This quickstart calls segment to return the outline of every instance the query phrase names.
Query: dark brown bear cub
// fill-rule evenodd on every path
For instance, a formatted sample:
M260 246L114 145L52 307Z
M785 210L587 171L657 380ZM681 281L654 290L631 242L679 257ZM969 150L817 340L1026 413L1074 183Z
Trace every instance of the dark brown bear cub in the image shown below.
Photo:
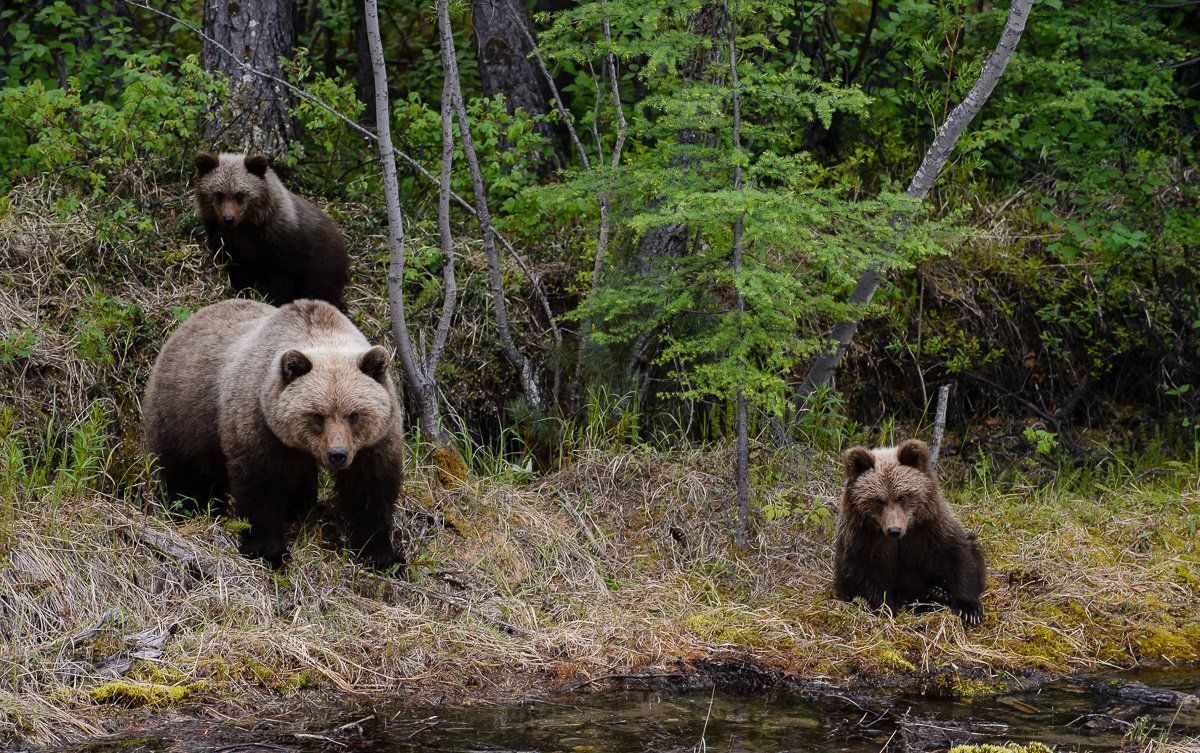
M155 363L142 403L145 446L157 459L168 495L174 500L203 504L232 494L234 512L251 524L241 537L241 552L280 567L287 552L287 527L316 505L320 469L331 472L336 486L337 512L347 545L367 564L385 568L397 560L391 540L394 504L400 487L404 453L402 415L388 369L388 355L382 347L373 347L344 315L326 302L302 299L279 309L257 301L233 298L196 311L168 340Z
M966 531L954 515L942 495L936 475L929 466L929 448L920 440L909 440L895 448L850 448L843 457L846 487L835 536L835 588L839 597L848 601L861 595L873 609L931 602L945 604L968 625L978 624L982 618L981 596L987 583L984 559L973 534Z
M198 215L206 230L208 248L222 260L235 290L256 289L271 303L279 306L301 298L321 299L343 309L342 292L347 282L349 261L340 229L324 211L285 188L262 155L197 153L195 158L198 174L195 190L195 202Z

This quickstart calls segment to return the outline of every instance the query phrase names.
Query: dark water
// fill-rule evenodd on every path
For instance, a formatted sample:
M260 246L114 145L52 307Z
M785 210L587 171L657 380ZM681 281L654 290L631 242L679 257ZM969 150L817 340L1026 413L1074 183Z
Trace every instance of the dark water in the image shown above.
M475 707L450 709L376 708L382 723L371 749L399 753L414 751L578 753L692 750L703 739L709 751L757 753L848 751L854 753L944 749L953 743L1045 742L1063 749L1118 750L1131 724L1168 733L1174 739L1200 736L1200 709L1153 708L1119 701L1086 685L1058 681L1036 690L969 703L907 698L805 699L783 694L743 696L708 691L685 694L631 693L549 700L512 707ZM1137 678L1150 685L1193 693L1200 682L1200 670Z
M182 724L178 721L118 738L72 747L74 753L110 753L114 751L184 751L234 753L272 751L341 751L495 753L574 753L681 752L701 749L737 753L828 752L868 753L943 750L955 743L1042 742L1066 750L1114 751L1133 730L1147 737L1180 740L1200 737L1200 707L1180 709L1121 700L1098 679L1058 681L1033 689L966 702L882 692L840 694L779 692L744 695L709 690L686 693L628 692L552 697L515 705L474 704L465 706L417 707L385 701L358 703L339 711L331 708L303 719L227 723ZM1200 668L1108 678L1194 694L1200 687Z

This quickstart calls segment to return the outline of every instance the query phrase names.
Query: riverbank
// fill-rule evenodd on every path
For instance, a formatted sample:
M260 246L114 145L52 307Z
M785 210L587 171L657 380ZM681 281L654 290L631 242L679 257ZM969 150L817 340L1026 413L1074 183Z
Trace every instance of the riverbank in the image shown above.
M847 686L856 682L899 684L946 697L970 697L1008 686L1013 676L1200 662L1200 495L1195 464L1165 460L1133 469L1114 462L1089 475L1034 485L948 461L949 492L965 523L978 533L991 565L983 625L967 630L948 613L877 615L830 594L832 518L838 487L834 454L760 456L755 469L757 533L742 551L730 545L730 460L724 448L668 452L637 446L579 451L563 469L538 478L517 469L456 480L412 459L402 508L412 561L406 581L366 573L324 545L315 520L301 531L288 569L276 574L235 554L236 523L208 518L177 519L160 512L149 485L132 482L119 497L89 489L86 449L63 457L64 472L37 474L10 441L0 495L0 597L6 630L0 656L0 742L10 745L61 742L101 733L129 719L130 708L218 708L228 716L312 692L388 694L419 703L512 699L553 690L601 691L645 676L681 677L745 663L768 676ZM86 421L71 446L86 448Z

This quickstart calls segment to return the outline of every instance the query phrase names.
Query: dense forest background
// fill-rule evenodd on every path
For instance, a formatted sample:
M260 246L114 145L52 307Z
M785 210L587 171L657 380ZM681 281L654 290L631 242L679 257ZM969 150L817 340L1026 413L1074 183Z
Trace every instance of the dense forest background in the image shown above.
M406 228L403 288L413 346L427 358L443 309L450 309L444 354L431 379L446 431L479 443L506 442L548 463L573 424L707 442L732 434L739 395L748 406L749 432L765 441L880 434L881 425L928 426L938 385L954 382L951 429L1017 451L1078 449L1078 427L1100 429L1107 440L1155 434L1192 442L1200 381L1200 174L1197 169L1200 8L1192 1L1095 0L1038 2L1007 70L924 203L902 195L934 134L974 82L1005 21L1008 8L956 0L742 0L734 5L672 1L475 0L445 5L464 108L498 245L476 223L478 199L459 119L443 141L444 46L434 4L381 0L378 6ZM0 183L8 206L31 191L62 215L81 210L96 224L82 261L97 273L64 313L72 357L112 375L80 389L129 405L146 363L123 363L122 352L149 353L178 317L221 296L219 289L185 292L164 311L121 291L123 276L160 275L170 288L176 265L204 265L187 194L193 152L208 147L264 149L290 188L321 201L348 231L358 288L350 310L371 337L386 337L389 251L375 131L375 93L362 5L346 0L226 3L7 1L0 5ZM864 268L887 273L833 386L799 392L835 321L863 315L846 302ZM21 382L55 378L29 304L10 292L0 363ZM452 144L447 225L440 226L438 173L445 143ZM266 80L231 63L216 42L244 51ZM454 256L456 299L446 305L447 255ZM497 336L497 299L504 302L509 335ZM25 415L48 411L41 399L18 407ZM408 390L414 424L420 424L419 394Z

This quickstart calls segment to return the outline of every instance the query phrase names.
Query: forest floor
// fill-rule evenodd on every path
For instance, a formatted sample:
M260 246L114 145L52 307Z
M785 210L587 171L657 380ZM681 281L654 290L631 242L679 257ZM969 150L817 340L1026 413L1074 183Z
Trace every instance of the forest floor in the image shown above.
M51 184L35 183L0 200L0 380L14 387L0 406L0 746L60 742L102 733L131 719L131 708L239 714L318 696L370 693L434 702L481 698L512 699L555 690L597 691L641 679L681 680L739 671L763 681L822 683L888 682L953 696L982 695L1020 675L1200 662L1200 461L1196 452L1146 452L1128 463L1083 438L1095 462L1018 458L1003 463L949 449L943 468L952 502L983 544L991 568L983 624L968 630L947 612L887 615L835 600L830 590L832 528L840 485L835 451L753 449L755 532L747 547L731 545L731 459L728 447L647 446L627 432L602 430L573 439L556 471L536 475L499 457L469 457L465 476L431 466L418 449L410 454L401 516L411 562L404 580L366 572L324 544L316 520L298 530L289 567L275 573L236 554L237 521L171 516L159 506L139 444L137 397L158 347L186 310L223 296L222 282L191 230L186 196L167 196L144 215L125 217L57 196ZM387 263L361 250L350 307L369 338L387 337L378 282Z
M967 525L978 532L991 566L983 625L967 630L947 612L883 615L834 599L830 591L832 511L836 501L835 457L821 455L760 481L761 501L791 513L762 522L750 546L740 552L729 545L729 454L723 450L666 452L630 447L582 454L570 466L541 478L511 481L470 477L451 488L440 488L428 467L410 475L404 510L414 560L407 581L369 574L321 544L318 524L300 530L291 564L278 574L238 556L228 522L144 514L137 501L54 484L40 488L5 487L0 503L0 599L7 633L0 652L0 739L45 742L95 735L135 706L220 707L228 713L307 692L392 694L428 703L472 698L511 699L553 690L598 690L638 677L703 675L737 664L762 677L838 684L882 680L958 697L1006 687L1012 676L1200 660L1200 544L1195 530L1200 514L1197 468L1171 464L1077 489L975 481L952 485L951 495Z

